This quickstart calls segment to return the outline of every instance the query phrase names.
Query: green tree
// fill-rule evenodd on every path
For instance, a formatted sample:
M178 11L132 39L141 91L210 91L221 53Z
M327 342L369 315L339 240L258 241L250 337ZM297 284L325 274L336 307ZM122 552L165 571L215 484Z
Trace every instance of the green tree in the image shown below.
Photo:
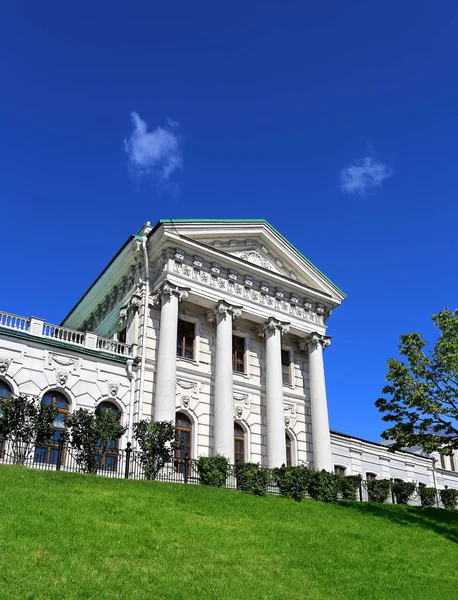
M134 435L140 449L140 461L144 470L145 478L149 480L155 479L160 470L168 463L172 462L175 451L179 447L179 443L176 439L176 433L175 428L172 422L164 421L153 422L148 420L141 420L133 425Z
M125 432L127 428L120 424L120 414L96 410L95 412L80 408L67 418L67 427L66 438L70 446L76 450L75 459L85 473L95 473L103 463L104 458L111 449L110 447L113 443L120 439Z
M427 452L439 451L444 454L451 454L458 446L458 309L452 312L446 309L431 317L438 332L438 338L433 349L426 353L427 341L418 333L400 335L399 351L403 359L389 358L388 363L387 384L382 391L389 398L379 398L375 404L384 415L382 420L395 424L382 433L382 438L395 441L392 450L419 445Z
M4 439L9 442L9 452L15 464L23 464L32 451L34 447L49 441L53 433L53 422L58 411L51 406L42 404L39 398L25 395L14 395L9 398L3 398L0 402L0 431Z

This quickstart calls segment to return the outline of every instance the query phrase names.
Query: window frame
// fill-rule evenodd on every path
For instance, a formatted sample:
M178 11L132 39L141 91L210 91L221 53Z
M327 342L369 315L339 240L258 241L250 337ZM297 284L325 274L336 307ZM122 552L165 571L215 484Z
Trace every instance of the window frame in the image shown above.
M369 481L377 479L378 475L378 474L372 471L366 471L365 474L365 481Z
M179 431L181 431L189 433L189 443L184 446L189 447L188 456L189 459L193 458L194 428L194 423L192 417L186 412L182 410L178 410L175 414L175 429L177 436L177 441L180 441ZM182 447L175 450L174 465L176 472L184 474L184 456L181 456ZM190 422L189 427L186 427L178 425L178 415L181 415ZM188 476L191 475L191 460L188 464Z
M346 476L347 468L347 467L341 464L334 464L334 474L339 476L344 477ZM338 472L339 470L344 472Z
M200 361L200 349L201 327L200 320L196 317L193 316L186 313L179 313L178 317L177 328L177 342L176 347L178 351L178 331L179 321L190 323L194 324L193 358L187 358L183 356L176 353L176 359L184 362L193 364L198 365Z
M247 457L247 431L245 427L238 421L234 421L233 432L234 456L234 465L241 461L237 461L237 455L242 454L243 458L242 463L248 462ZM243 441L243 454L239 452L236 452L236 444L237 440L238 442ZM240 428L243 434L244 435L236 435L236 430L235 432L236 427Z
M454 455L450 455L450 470L454 472L456 472L456 466L455 459Z
M35 447L33 461L35 463L52 466L56 465L58 460L58 456L56 456L56 462L51 462L51 458L53 450L59 449L59 440L56 441L51 439L47 443L37 447ZM65 393L58 389L54 388L43 393L41 399L42 404L46 395L51 394L55 394L50 405L58 409L58 414L62 414L68 416L72 410L72 402ZM56 394L60 394L66 401L69 408L65 409L56 406ZM37 451L41 449L45 449L45 460L37 460L38 456ZM65 422L65 427L59 428L53 427L54 432L59 431L60 435L65 434L67 427ZM63 465L65 454L65 443L62 445L60 461Z
M232 337L232 367L233 373L237 374L242 375L246 374L247 368L247 356L246 341L246 337L233 332ZM236 353L237 352L234 348L234 338L242 340L243 344L243 352L242 365L243 367L241 371L236 369L238 358L237 360Z
M109 451L102 457L98 466L98 470L112 472L116 472L118 468L119 458L119 449L120 439L115 440L110 440L115 442L115 448ZM117 404L110 399L104 399L99 402L96 407L96 413L102 405L111 405L116 411L119 414L118 423L122 424L123 416L123 412ZM113 459L113 465L108 467L106 465L108 457L109 462L112 457Z
M281 345L281 354L282 376L282 386L287 387L294 389L293 374L293 370L294 358L293 349L289 346ZM288 353L289 362L288 366L283 364L283 358L284 352ZM288 381L286 382L284 381L284 377L286 374L283 370L286 366L288 369Z
M439 454L440 458L440 461L441 469L446 470L445 455L441 454Z
M250 335L244 331L239 330L241 329L234 328L231 335L244 339L244 372L235 371L233 368L233 376L247 379L251 376L250 355Z
M295 441L291 432L287 429L285 429L285 438L286 460L286 466L295 466L296 463L295 458ZM289 455L289 461L288 458L288 453Z

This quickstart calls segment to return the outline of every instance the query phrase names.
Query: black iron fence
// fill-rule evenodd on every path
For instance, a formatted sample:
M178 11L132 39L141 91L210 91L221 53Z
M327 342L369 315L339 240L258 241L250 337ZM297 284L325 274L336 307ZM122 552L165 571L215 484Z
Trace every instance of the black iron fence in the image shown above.
M145 470L141 452L132 449L130 442L125 449L111 449L107 452L98 454L89 461L85 457L82 453L71 447L63 438L60 441L30 449L26 448L12 448L3 440L0 445L0 464L18 464L35 469L61 471L75 473L90 473L107 477L141 480L152 479L158 481L174 483L197 484L201 482L196 460L188 457L187 453L183 458L174 458L171 462L162 467L154 477L150 477ZM356 493L356 499L362 502L369 501L367 481L361 480ZM235 467L230 464L225 487L231 489L238 489ZM417 486L409 501L410 505L421 505L420 496L420 486ZM271 480L267 488L267 493L274 494L280 493L276 484ZM388 496L386 503L397 503L392 490ZM437 507L442 506L436 489Z

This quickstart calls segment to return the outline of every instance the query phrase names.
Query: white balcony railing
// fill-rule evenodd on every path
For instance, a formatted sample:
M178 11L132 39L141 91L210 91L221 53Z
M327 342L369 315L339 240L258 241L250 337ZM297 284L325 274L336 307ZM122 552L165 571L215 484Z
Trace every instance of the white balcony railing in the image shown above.
M118 356L129 357L133 356L133 346L123 343L119 341L98 336L97 334L88 332L83 332L47 323L44 320L33 317L27 318L0 311L0 328L10 329L23 332L31 336L35 339L40 337L57 340L64 343Z
M4 312L0 312L0 327L3 327L11 329L18 330L26 332L29 330L30 320L26 318Z
M61 341L83 346L84 342L85 335L83 332L46 323L44 323L42 333L43 336L46 337L54 338Z

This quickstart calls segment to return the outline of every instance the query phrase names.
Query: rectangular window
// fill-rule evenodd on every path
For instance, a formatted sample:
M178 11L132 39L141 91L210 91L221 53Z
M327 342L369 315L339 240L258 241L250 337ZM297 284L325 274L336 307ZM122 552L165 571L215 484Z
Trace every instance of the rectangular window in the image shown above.
M454 456L450 456L450 460L451 468L452 471L456 471L455 461Z
M239 336L233 335L232 338L233 367L233 372L245 373L245 338Z
M290 351L281 349L281 353L282 371L282 375L283 385L291 385L291 374L290 355Z
M367 474L366 472L366 480L368 481L375 480L377 476L375 475L377 474L368 472Z
M117 340L122 343L126 343L127 331L126 327L122 328L124 329L119 330L117 336Z
M445 462L445 456L441 454L440 457L440 461L441 467L442 469L446 469Z
M195 324L191 322L186 321L179 319L178 321L177 344L177 356L183 358L194 359L194 351L195 329Z
M342 466L336 465L335 464L334 470L335 474L339 476L345 476L346 472L346 468Z

